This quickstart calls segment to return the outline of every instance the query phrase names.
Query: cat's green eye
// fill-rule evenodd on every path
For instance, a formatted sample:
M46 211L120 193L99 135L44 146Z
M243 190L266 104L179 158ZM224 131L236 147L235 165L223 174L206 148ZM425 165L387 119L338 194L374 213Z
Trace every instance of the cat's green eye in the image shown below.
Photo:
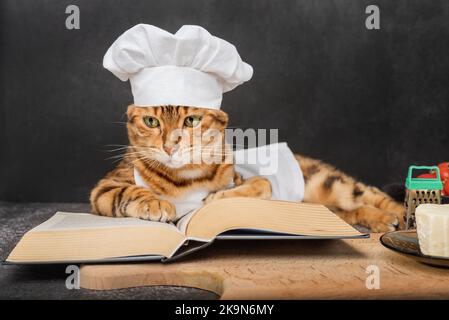
M151 128L155 128L159 126L160 125L159 120L153 117L147 116L143 118L144 123L149 127Z
M185 118L184 125L188 127L196 127L200 123L202 118L201 116L193 115Z

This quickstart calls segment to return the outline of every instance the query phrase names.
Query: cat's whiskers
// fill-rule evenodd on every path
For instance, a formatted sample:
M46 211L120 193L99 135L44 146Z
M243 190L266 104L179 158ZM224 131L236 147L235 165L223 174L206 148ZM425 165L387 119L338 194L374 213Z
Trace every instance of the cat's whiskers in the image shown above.
M106 159L122 158L126 157L127 155L131 155L139 153L141 153L141 151L136 151L138 152L127 152L122 154L116 155L111 156Z
M114 121L110 123L115 124L127 125L127 122Z
M135 152L130 155L134 159L129 162L132 164L134 164L139 161L145 164L154 168L158 168L161 164L160 162L153 158L150 158L148 152L146 152L150 150L146 149L145 151L139 151ZM153 152L153 154L155 153L162 152L156 148L151 148Z
M126 146L129 147L128 151L122 154L111 156L105 159L107 160L114 159L113 163L116 163L128 158L143 156L146 158L151 159L147 157L147 154L154 154L161 151L156 148L152 147ZM132 149L142 149L144 150L130 151Z

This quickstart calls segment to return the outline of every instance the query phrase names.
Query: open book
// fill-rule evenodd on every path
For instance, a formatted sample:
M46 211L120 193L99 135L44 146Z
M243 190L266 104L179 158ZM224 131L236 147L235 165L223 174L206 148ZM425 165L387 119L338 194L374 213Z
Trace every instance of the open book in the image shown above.
M10 263L34 264L39 263L98 262L125 261L170 260L200 249L211 243L215 239L336 239L362 237L368 237L368 235L360 233L322 205L246 198L229 198L219 200L206 205L182 218L176 225L172 224L148 221L132 218L112 218L83 213L70 213L58 212L50 219L26 233L10 254L6 261Z

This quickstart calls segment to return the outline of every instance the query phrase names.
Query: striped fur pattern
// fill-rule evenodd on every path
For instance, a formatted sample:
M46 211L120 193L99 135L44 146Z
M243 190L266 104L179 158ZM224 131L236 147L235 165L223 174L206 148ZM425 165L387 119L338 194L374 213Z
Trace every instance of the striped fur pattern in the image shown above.
M389 196L375 187L366 185L356 180L333 167L320 161L301 155L295 155L303 172L305 183L305 194L304 201L323 204L339 215L342 219L351 224L357 224L369 228L374 232L382 232L391 231L404 226L404 222L403 218L405 209L403 205L395 201Z
M222 138L228 121L228 115L222 111L179 106L167 106L143 108L130 105L127 112L128 120L127 125L129 144L123 158L116 168L99 181L91 192L90 199L93 213L113 217L133 217L155 221L167 222L175 220L175 207L166 198L180 198L187 193L196 189L208 190L209 196L203 201L206 203L222 198L241 196L267 199L271 198L271 187L269 181L259 176L244 181L230 163L199 163L183 164L175 159L196 151L192 139L196 133L212 128L222 133ZM402 225L403 206L395 202L387 195L376 188L364 185L331 166L304 156L296 155L305 178L305 201L326 205L349 223L362 225L378 232L393 230ZM149 188L144 188L135 185L133 173L136 167ZM232 154L229 147L223 142L219 155L223 158ZM189 130L189 138L172 135L177 129ZM201 141L201 151L211 151L210 141ZM186 128L186 121L193 118L200 119L196 126ZM235 188L226 189L233 180Z

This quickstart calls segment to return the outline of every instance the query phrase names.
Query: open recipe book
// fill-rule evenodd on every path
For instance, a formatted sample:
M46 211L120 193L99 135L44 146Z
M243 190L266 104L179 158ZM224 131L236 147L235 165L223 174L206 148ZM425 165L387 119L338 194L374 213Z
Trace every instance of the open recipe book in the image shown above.
M170 260L200 249L217 239L337 239L363 237L369 236L359 232L322 205L247 198L227 198L210 203L180 219L176 225L172 224L148 221L132 218L112 218L83 213L72 213L58 212L50 219L26 233L10 254L6 261L10 263L32 264L43 263L93 262Z

